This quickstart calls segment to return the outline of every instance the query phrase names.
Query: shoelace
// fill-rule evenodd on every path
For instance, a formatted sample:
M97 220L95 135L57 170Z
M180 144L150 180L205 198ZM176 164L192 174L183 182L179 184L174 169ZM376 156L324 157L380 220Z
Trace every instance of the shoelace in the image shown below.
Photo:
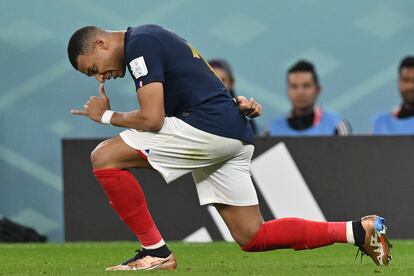
M122 265L126 265L139 259L141 259L145 257L146 255L147 257L147 252L144 251L146 250L140 249L142 250L138 249L134 252L137 252L137 254L133 257L122 263Z
M367 255L367 253L363 247L358 247L357 254L356 252L355 260L356 260L360 252L361 252L360 257L361 255L360 261L362 265L362 262L363 256Z

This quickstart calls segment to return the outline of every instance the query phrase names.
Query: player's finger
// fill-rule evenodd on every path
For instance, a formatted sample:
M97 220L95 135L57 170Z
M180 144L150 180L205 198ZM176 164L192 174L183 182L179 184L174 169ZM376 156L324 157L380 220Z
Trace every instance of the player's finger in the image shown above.
M254 98L250 98L249 102L251 103L250 109L247 111L245 115L253 118L259 116L261 113L261 105L257 102L256 102Z
M256 111L253 109L246 109L248 110L244 111L244 115L249 116L250 116Z
M253 104L257 104L257 103L253 97L252 97L249 99L249 103Z
M250 112L250 110L254 109L256 101L255 103L254 99L250 98L249 100L245 99L244 106L245 106L245 110Z
M248 111L250 112L246 112L245 115L251 117L249 118L254 118L260 116L261 114L262 109L261 105L256 102L255 105L254 109L250 110Z
M250 118L254 118L260 116L261 114L261 106L262 105L258 104L254 111L249 115Z
M258 106L258 115L260 116L262 113L262 107L260 103Z
M254 112L254 108L252 108L249 104L244 111L244 113L243 111L244 115L248 116L249 115L253 112Z
M251 103L250 109L255 110L258 104L258 103L254 101L254 102Z
M101 97L106 97L104 85L104 83L101 83L99 89L99 93Z
M98 97L94 96L91 96L89 99L89 101L94 99Z
M257 104L256 111L257 114L260 115L261 115L262 111L262 107L261 104Z
M247 101L247 99L243 96L238 96L234 99L236 99L236 103L241 104L246 103Z
M252 109L250 110L249 110L244 113L246 115L244 116L252 117L255 112L255 111L256 110Z
M70 112L74 115L81 115L86 116L87 114L87 112L86 111L76 110L71 110Z

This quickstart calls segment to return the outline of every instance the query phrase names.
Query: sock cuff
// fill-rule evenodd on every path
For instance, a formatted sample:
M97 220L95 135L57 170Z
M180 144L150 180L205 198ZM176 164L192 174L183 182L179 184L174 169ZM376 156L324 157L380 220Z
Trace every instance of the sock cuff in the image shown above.
M355 240L354 236L353 225L352 221L348 221L347 223L346 221L346 237L347 243L354 244L355 244Z
M142 247L148 250L151 250L159 248L165 245L165 242L162 238L158 243L150 245L146 245L142 244Z
M365 229L363 228L361 220L357 220L359 221L353 221L352 223L352 227L354 235L355 243L353 243L357 246L361 246L363 245L365 241L365 237L366 233Z
M115 174L124 172L125 170L120 169L116 168L100 168L96 169L93 169L93 174L96 176L110 176Z
M143 247L143 250L147 255L160 258L167 258L172 253L169 249L165 243L159 247L152 249L148 249L147 247Z

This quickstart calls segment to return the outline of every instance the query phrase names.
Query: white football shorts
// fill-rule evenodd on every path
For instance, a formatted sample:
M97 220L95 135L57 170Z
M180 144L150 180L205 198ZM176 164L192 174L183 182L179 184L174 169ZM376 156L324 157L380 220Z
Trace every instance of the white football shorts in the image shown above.
M175 117L167 117L162 128L159 132L147 132L130 129L121 132L120 136L126 144L144 154L151 166L161 174L168 183L188 173L192 173L201 205L219 203L236 206L249 206L258 204L257 195L250 175L250 163L254 149L254 145L247 145L238 140L211 134L196 128Z

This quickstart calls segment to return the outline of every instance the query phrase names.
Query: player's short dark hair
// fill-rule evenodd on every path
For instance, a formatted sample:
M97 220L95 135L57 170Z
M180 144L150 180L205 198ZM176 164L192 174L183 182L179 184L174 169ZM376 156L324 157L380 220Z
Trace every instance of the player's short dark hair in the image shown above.
M404 68L414 68L414 56L407 56L403 58L400 63L399 68L399 73L401 73L401 70Z
M319 86L319 83L318 76L315 69L314 65L310 62L306 60L299 60L293 65L289 68L287 72L287 76L292 73L299 72L307 72L311 73L314 81L317 86Z
M88 26L81 28L74 32L69 41L67 49L68 55L69 60L73 67L77 70L78 68L77 60L78 56L87 53L90 49L92 44L91 40L97 32L102 30L101 28L94 26Z

